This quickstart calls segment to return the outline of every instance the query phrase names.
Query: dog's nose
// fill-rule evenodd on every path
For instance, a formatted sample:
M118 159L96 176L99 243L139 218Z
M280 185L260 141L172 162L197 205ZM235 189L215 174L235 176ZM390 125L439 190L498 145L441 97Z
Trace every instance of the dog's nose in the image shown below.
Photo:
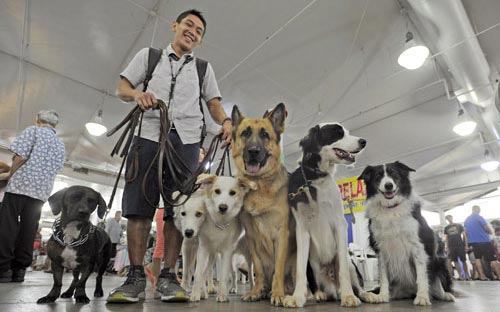
M261 151L261 148L258 146L253 146L248 148L248 152L251 157L257 157Z
M367 142L366 141L365 139L360 138L358 141L360 146L363 148L365 147Z
M225 213L228 209L228 206L225 204L220 204L219 206L219 210L221 213Z
M391 191L393 188L393 184L390 182L386 182L384 186L386 191Z
M194 234L194 230L190 229L186 229L184 233L186 237L191 238Z

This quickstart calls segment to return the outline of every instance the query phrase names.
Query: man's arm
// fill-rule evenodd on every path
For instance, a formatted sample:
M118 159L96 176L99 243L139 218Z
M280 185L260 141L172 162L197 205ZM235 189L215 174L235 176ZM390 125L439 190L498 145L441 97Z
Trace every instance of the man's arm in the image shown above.
M17 154L14 154L10 171L9 178L12 177L13 174L28 160L22 157Z
M465 250L468 251L468 242L467 235L465 227L463 229L462 235L465 246Z
M135 89L128 79L122 77L116 90L116 94L121 100L129 102L134 101L140 106L142 110L147 110L153 108L157 106L157 100L155 96L151 93L145 92Z
M211 116L217 124L221 125L222 140L223 138L224 142L223 146L230 144L232 136L232 131L231 120L226 114L219 99L220 98L213 98L207 102L207 106Z

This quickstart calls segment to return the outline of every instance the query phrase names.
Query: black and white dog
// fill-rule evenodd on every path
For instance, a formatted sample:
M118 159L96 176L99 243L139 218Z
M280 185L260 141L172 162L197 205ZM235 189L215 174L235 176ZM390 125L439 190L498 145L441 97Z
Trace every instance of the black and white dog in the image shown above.
M310 129L308 133L300 142L303 154L299 167L291 174L289 182L289 201L296 223L297 255L297 278L295 290L292 296L287 296L284 301L284 307L304 307L308 290L308 283L317 301L322 301L331 298L336 299L340 298L342 306L354 307L360 305L360 301L353 291L353 286L362 300L369 301L373 294L365 292L359 284L355 269L349 259L347 243L347 225L344 215L341 196L337 185L334 179L335 166L342 164L346 165L354 163L356 154L360 153L367 143L364 139L350 135L348 130L338 123L319 124ZM311 270L308 269L308 260Z
M111 256L111 241L105 230L93 225L89 220L90 216L97 208L99 218L103 218L107 209L105 201L99 193L90 188L82 186L72 186L57 192L49 197L48 201L54 216L62 212L60 219L56 220L53 227L54 232L47 244L47 253L50 259L54 283L52 288L46 296L38 299L37 303L52 303L59 297L61 291L64 268L73 269L73 280L70 286L60 297L70 299L73 295L77 303L88 303L89 299L86 295L85 289L86 281L97 265L96 287L94 297L103 297L102 277Z
M418 305L431 305L430 297L448 301L455 301L452 292L452 281L446 266L446 259L437 257L436 252L437 247L434 238L434 233L420 213L422 202L413 194L409 174L413 169L400 162L395 162L382 165L366 167L358 179L363 179L367 189L367 206L366 215L369 220L370 245L377 254L379 262L380 292L376 298L376 302L387 302L391 299L411 298L415 297L413 304Z

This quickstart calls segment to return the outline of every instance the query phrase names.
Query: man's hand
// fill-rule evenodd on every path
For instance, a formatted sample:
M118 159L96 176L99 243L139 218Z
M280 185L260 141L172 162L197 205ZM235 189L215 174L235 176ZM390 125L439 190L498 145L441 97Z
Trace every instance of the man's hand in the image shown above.
M10 171L7 172L1 173L0 174L0 181L3 180L8 180L10 177Z
M136 94L134 97L135 102L137 102L137 103L141 109L145 111L154 108L156 108L158 103L156 97L151 93L139 91L137 90Z
M220 132L221 134L222 132L222 140L224 141L222 145L222 148L224 148L229 145L231 144L232 134L232 128L231 119L225 119L221 127Z

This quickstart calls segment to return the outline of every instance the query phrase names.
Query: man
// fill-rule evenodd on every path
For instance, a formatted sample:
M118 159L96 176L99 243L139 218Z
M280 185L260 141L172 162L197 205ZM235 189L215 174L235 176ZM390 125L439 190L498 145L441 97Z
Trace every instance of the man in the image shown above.
M65 148L61 139L57 137L55 128L59 120L58 114L53 111L40 111L36 116L36 126L29 127L22 132L20 136L15 139L10 148L14 155L8 177L9 181L6 188L0 215L0 282L23 282L26 269L32 262L34 240L41 214L42 205L47 200L51 193L56 175L63 168L65 157Z
M117 246L120 242L120 241L122 234L122 230L120 222L122 212L120 211L116 211L115 214L114 218L109 218L106 222L106 227L105 229L111 240L112 246L112 251L111 258L115 258L117 250Z
M157 150L160 125L159 115L150 109L157 107L157 99L161 99L169 105L169 116L174 125L168 135L177 153L192 171L198 166L202 117L199 106L199 89L196 65L193 59L193 49L201 44L206 28L206 22L200 11L190 10L180 14L171 26L174 36L170 45L165 49L149 83L147 92L143 92L135 88L144 81L147 68L148 48L138 52L121 75L121 79L117 91L118 96L124 101L134 101L145 111L141 137L134 139L131 150L139 143L139 167L138 176L131 182L125 184L123 199L122 213L128 220L127 234L129 256L131 265L127 280L119 287L110 291L107 302L136 302L144 296L146 281L143 265L143 260L147 245L147 239L156 207L152 207L145 198L157 205L159 198L159 190L156 163L154 163L147 178L147 187L144 195L141 187L146 170L152 161ZM165 239L164 258L164 268L160 273L156 286L162 301L185 301L189 300L185 290L180 287L175 274L174 269L182 245L182 234L176 230L173 221L173 208L166 205L164 215L164 235ZM220 102L221 97L212 67L208 63L202 89L202 94L212 118L221 126L222 137L226 144L231 141L231 120L226 115ZM173 191L172 182L167 170L164 188L166 196L170 197ZM175 82L172 96L170 93L171 81ZM128 159L127 170L131 165Z
M450 274L453 278L453 271L452 262L458 274L459 279L461 280L464 278L467 280L470 279L469 273L466 261L466 251L468 248L467 236L463 227L461 224L455 223L453 222L453 218L450 214L445 217L449 224L444 228L445 240L445 244L448 255L449 263ZM459 258L463 265L464 276L462 279L462 276L458 260Z
M472 208L472 214L466 219L464 223L467 235L468 243L472 247L476 261L476 265L479 275L480 280L488 280L484 273L482 262L483 259L485 264L489 263L497 278L500 279L500 263L497 261L495 253L491 240L489 236L492 232L484 218L479 215L480 211L480 207L475 204Z

